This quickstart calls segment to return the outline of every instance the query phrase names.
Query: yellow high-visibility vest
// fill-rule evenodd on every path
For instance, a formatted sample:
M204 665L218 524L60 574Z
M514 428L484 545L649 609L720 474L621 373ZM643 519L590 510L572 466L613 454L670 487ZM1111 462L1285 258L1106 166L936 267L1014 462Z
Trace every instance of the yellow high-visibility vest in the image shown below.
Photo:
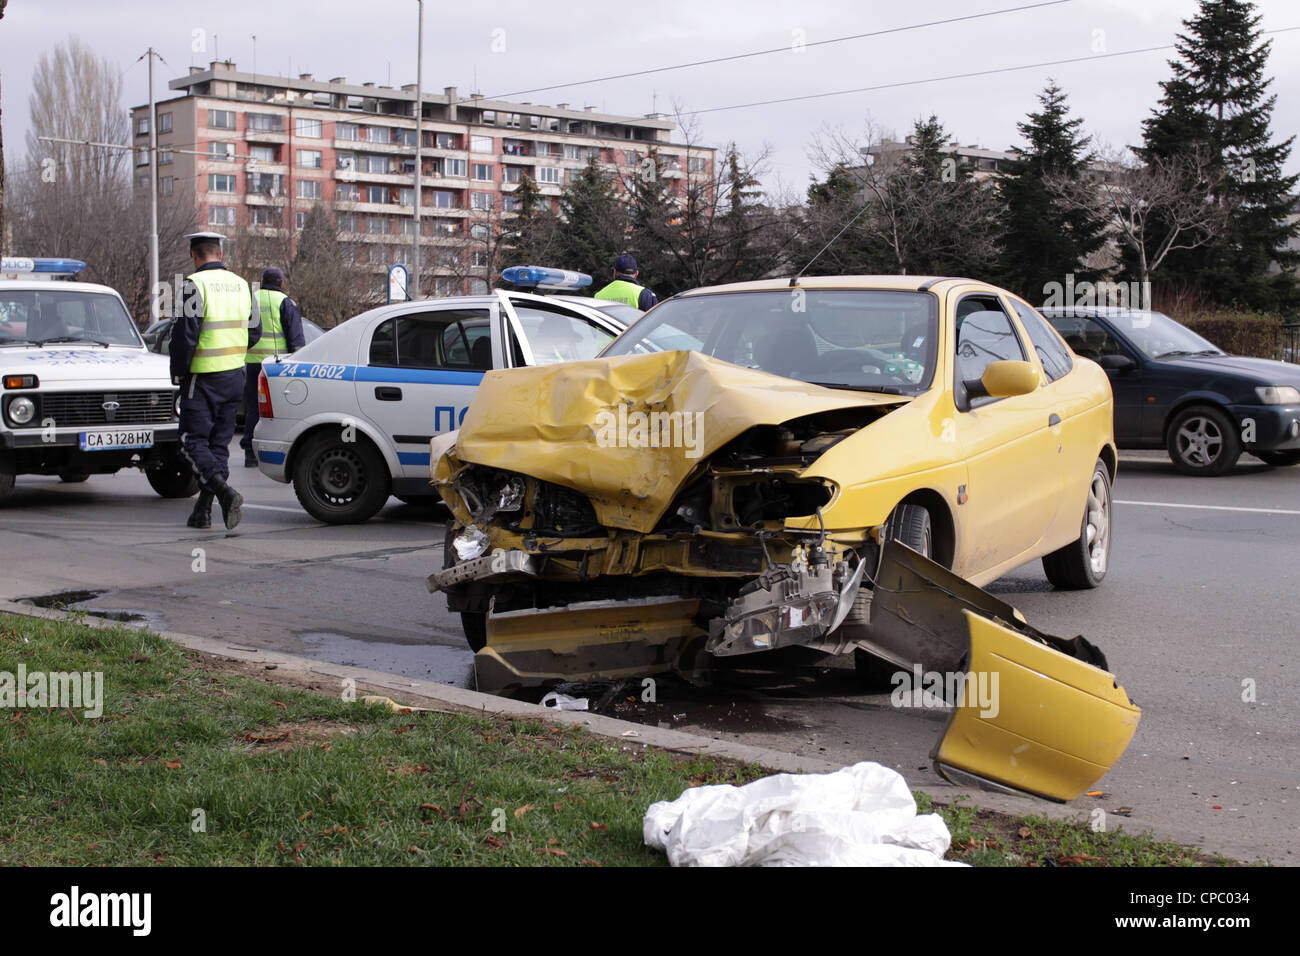
M252 310L252 294L247 282L237 275L225 269L199 270L187 277L196 284L202 296L204 311L196 348L190 364L190 371L194 373L217 372L240 368L244 365L248 344L248 326Z
M246 363L260 363L274 354L283 353L287 350L285 335L280 322L280 309L283 302L289 297L280 290L262 288L257 291L256 296L261 316L261 335L258 341L247 350Z
M639 308L639 297L644 287L622 279L616 279L594 294L594 298L605 300L620 302L634 308Z

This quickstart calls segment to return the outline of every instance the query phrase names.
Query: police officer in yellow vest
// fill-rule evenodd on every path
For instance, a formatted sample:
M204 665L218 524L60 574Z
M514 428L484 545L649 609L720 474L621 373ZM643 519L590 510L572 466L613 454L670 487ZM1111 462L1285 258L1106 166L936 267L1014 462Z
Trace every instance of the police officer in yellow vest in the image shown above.
M265 359L295 351L303 346L305 340L302 324L302 314L297 304L284 290L284 272L273 265L262 272L261 285L255 296L260 311L261 337L247 352L244 388L244 427L240 444L244 451L244 467L257 467L257 461L252 446L254 430L259 419L257 385L261 364Z
M644 311L657 304L657 296L650 290L642 286L635 281L639 273L638 265L633 255L623 254L616 258L614 265L614 280L595 293L594 298L619 302Z
M237 409L243 393L245 353L260 338L260 314L247 281L225 269L221 259L221 234L205 232L187 235L195 271L187 277L172 328L170 348L170 365L173 382L181 386L181 409L179 427L182 452L199 477L200 495L186 525L197 528L211 527L211 507L214 497L220 505L226 529L234 529L241 517L242 496L227 483L229 446L234 434Z

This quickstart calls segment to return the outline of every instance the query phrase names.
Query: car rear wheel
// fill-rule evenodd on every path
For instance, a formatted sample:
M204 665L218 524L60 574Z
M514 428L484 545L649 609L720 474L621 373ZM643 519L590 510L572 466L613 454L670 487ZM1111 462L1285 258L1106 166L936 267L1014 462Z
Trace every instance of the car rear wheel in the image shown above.
M1180 412L1171 423L1167 435L1167 449L1175 467L1184 474L1200 476L1215 476L1224 474L1233 468L1241 454L1241 445L1235 424L1225 413L1211 406L1204 405L1190 407Z
M354 441L343 441L339 435L327 431L312 437L294 457L293 484L297 498L305 510L320 521L333 524L359 523L367 520L380 510L389 497L391 479L382 456L369 440L359 436Z
M1300 464L1300 451L1260 451L1253 453L1260 459L1271 466L1284 467Z
M197 493L199 489L198 478L189 463L177 452L173 451L164 455L163 459L154 467L147 468L145 472L147 480L156 493L165 498L187 498Z
M931 517L927 509L916 504L900 504L891 514L884 527L884 535L887 540L897 540L926 557L932 557L933 538ZM859 682L867 690L884 690L892 687L892 677L899 669L897 665L860 648L854 648L855 671ZM850 617L863 624L869 622L872 591L864 585L860 587Z
M1079 538L1065 547L1043 557L1042 564L1048 580L1056 587L1062 589L1085 589L1097 587L1105 577L1108 569L1113 527L1111 490L1109 470L1104 461L1099 459L1096 463L1090 485Z

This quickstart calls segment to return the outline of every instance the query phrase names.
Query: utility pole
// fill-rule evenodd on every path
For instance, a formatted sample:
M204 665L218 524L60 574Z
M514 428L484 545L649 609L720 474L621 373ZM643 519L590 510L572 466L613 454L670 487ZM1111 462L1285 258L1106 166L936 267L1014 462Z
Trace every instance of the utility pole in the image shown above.
M158 187L157 115L154 94L153 69L155 56L161 61L161 57L151 46L142 57L148 59L149 117L150 217L151 224L149 240L149 284L151 302L158 301L156 294L160 279L158 227ZM160 317L156 315L152 315L153 320Z
M414 218L414 240L413 271L408 298L417 299L421 297L420 277L421 273L421 250L422 164L422 118L423 0L417 0L419 7L417 37L417 77L415 107L416 127Z

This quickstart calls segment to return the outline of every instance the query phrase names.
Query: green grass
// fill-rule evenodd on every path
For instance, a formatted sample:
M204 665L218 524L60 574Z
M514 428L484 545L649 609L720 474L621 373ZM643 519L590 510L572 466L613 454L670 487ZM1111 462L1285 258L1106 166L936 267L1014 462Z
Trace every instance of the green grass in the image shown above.
M650 802L674 799L690 785L749 782L768 773L758 766L672 754L542 721L431 713L404 714L244 676L234 667L200 657L146 631L0 615L0 671L90 671L103 673L103 715L94 720L75 710L0 708L0 865L666 865L665 858L642 843L642 818ZM980 865L1195 865L1209 861L1188 848L1119 832L1093 833L1084 825L993 814L962 802L934 807L918 793L918 810L940 812L954 835L949 857Z

